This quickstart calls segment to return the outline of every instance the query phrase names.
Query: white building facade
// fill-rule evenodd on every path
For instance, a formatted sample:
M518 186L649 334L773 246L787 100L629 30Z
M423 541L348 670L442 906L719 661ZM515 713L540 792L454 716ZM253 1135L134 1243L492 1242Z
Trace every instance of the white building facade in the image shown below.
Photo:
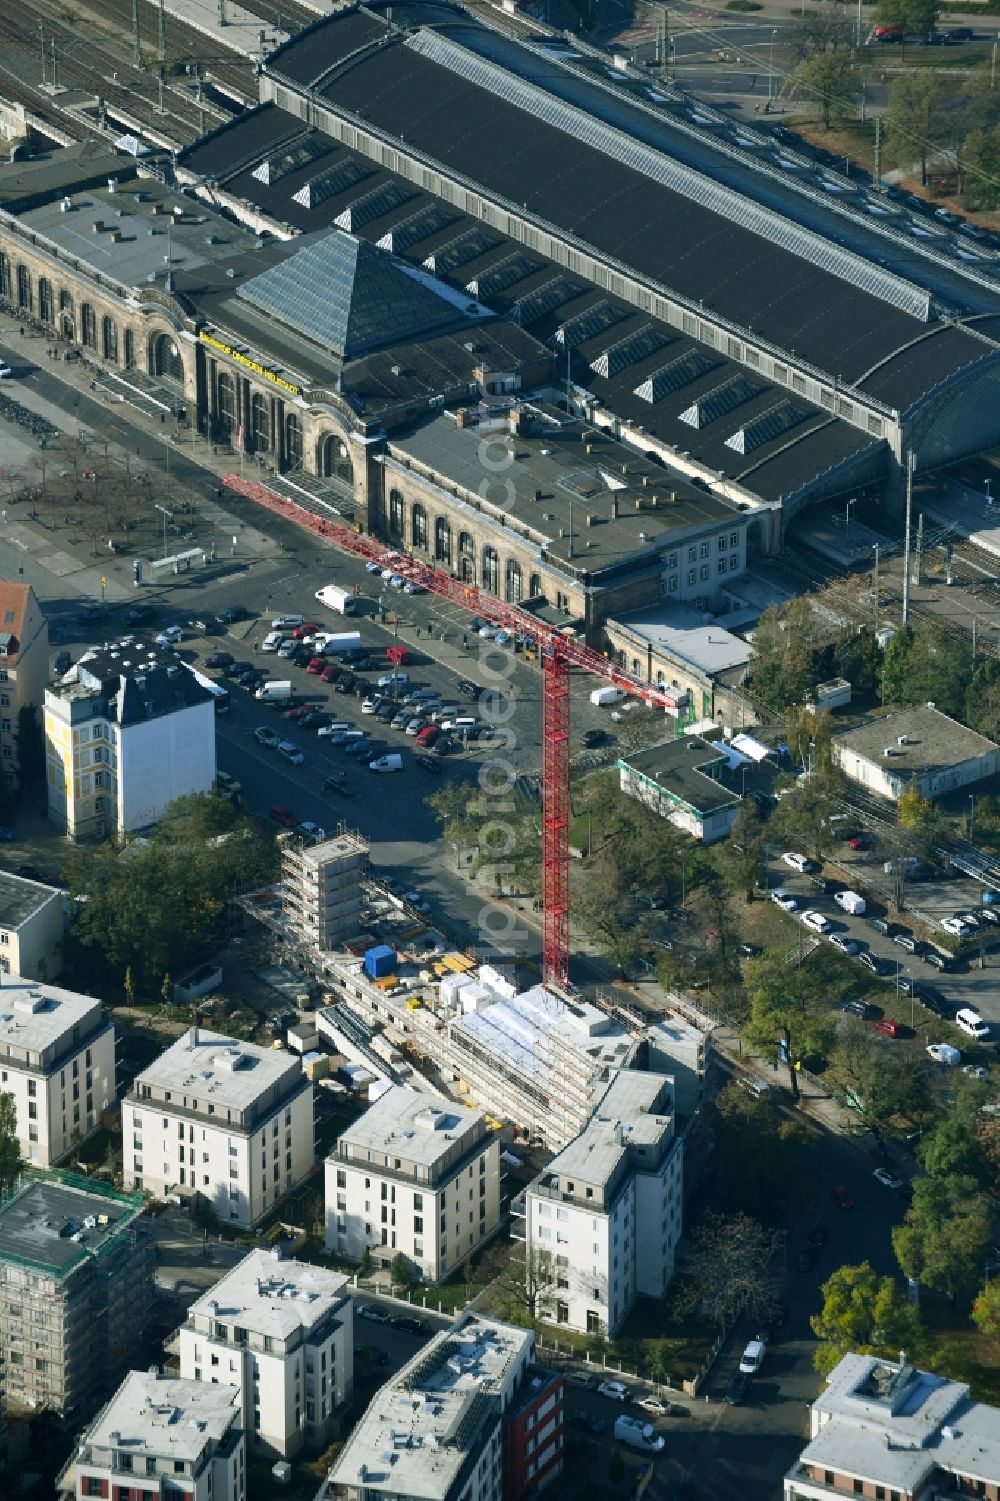
M586 1129L556 1156L527 1189L522 1205L511 1206L516 1218L523 1214L527 1252L546 1258L546 1313L553 1321L580 1332L616 1335L639 1295L662 1299L672 1279L676 1246L682 1227L682 1143L674 1134L673 1086L671 1079L638 1072L622 1072L613 1078Z
M361 1260L366 1250L387 1263L402 1254L421 1281L440 1282L496 1232L499 1225L499 1140L483 1110L462 1109L446 1099L394 1086L342 1134L326 1163L326 1251Z
M289 1458L305 1447L321 1448L330 1441L353 1390L353 1308L344 1275L306 1263L278 1258L256 1249L192 1306L180 1333L180 1367L182 1378L238 1387L242 1426L253 1449Z
M65 917L68 898L63 890L4 871L0 873L0 972L16 974L27 979L50 980L58 975L62 962L61 948L65 930Z
M234 1040L204 1029L192 1028L136 1079L123 1107L124 1184L162 1197L171 1192L190 1198L200 1194L223 1222L252 1227L309 1174L314 1165L313 1090L298 1057Z
M25 1162L40 1167L52 1166L100 1126L102 1113L114 1104L116 1097L115 1032L99 1000L15 975L0 975L0 1093L10 1094L14 1100L20 1153Z
M150 1373L131 1371L111 1400L83 1433L74 1455L59 1477L58 1490L63 1501L99 1496L120 1501L125 1497L166 1498L182 1501L243 1501L246 1496L246 1455L237 1394L228 1387L213 1388L159 1374L154 1368Z

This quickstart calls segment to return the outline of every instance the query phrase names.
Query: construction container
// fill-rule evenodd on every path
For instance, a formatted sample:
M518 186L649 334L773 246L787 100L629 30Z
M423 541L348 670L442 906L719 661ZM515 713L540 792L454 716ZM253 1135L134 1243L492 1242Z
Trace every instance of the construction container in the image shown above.
M386 944L382 944L369 949L365 952L363 964L365 972L371 979L376 979L392 974L397 964L397 957L394 948Z

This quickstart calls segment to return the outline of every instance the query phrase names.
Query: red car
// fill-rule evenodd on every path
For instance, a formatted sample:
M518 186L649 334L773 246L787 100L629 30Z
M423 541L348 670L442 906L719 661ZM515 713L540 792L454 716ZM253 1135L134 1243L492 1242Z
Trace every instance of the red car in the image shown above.
M291 720L296 721L303 718L311 712L310 705L297 705L282 711L285 718Z
M416 739L416 745L423 747L431 747L438 738L441 732L438 726L432 725L428 725L418 732Z
M324 657L317 656L312 658L307 664L306 671L309 674L319 675L323 673L327 665Z
M291 828L297 826L299 822L298 815L283 805L274 805L270 811L270 816L273 821L285 827Z
M854 1202L847 1189L844 1185L835 1185L831 1191L831 1197L836 1207L842 1211L850 1211L854 1209Z
M874 1024L876 1028L892 1039L902 1036L903 1026L898 1020L891 1018L877 1020Z
M874 839L870 834L864 833L860 833L851 837L848 842L851 849L857 851L864 851L871 850L874 846Z
M292 638L296 640L302 640L306 637L317 633L323 628L320 624L313 622L305 622L293 630L292 634Z
M335 681L340 670L335 663L324 666L321 675L321 680L327 683L331 683Z

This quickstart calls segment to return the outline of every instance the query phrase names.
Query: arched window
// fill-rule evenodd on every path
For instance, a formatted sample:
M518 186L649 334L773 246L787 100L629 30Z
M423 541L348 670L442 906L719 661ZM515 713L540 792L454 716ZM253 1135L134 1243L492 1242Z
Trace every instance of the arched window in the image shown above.
M124 337L124 362L126 368L135 368L135 345L134 334L131 329L126 329Z
M522 574L520 566L514 559L509 559L506 564L505 575L505 598L508 603L519 603L522 598Z
M481 582L484 589L493 594L499 594L499 559L496 551L492 546L488 545L483 548L481 564Z
M537 573L531 573L529 580L529 589L528 598L534 598L541 597L543 593L540 575Z
M158 377L179 384L183 384L185 375L183 363L176 342L171 334L161 333L154 338L152 349L152 374Z
M292 469L301 467L302 459L302 433L301 426L298 416L294 413L288 413L285 420L285 443L287 468Z
M353 488L354 478L353 462L346 442L338 433L326 435L322 442L320 471L322 475L334 478Z
M25 265L19 265L17 269L17 294L18 306L30 313L33 309L32 280L30 271Z
M11 295L11 263L7 253L0 251L0 297L9 299Z
M51 325L53 320L53 301L52 286L49 278L41 277L38 284L39 316L44 324Z
M638 677L640 670L639 660L633 658L631 664L631 671L634 676Z
M396 489L391 489L389 496L389 502L388 525L390 533L402 537L404 526L404 503L402 494Z
M227 437L231 436L235 427L235 394L233 382L231 377L226 371L220 371L217 378L217 421Z
M252 451L256 453L267 453L270 448L270 402L262 395L256 392L251 399L251 429Z
M435 556L437 560L447 564L451 564L451 527L445 518L439 517L435 524Z
M59 332L65 339L74 340L76 336L74 299L68 291L62 290L59 297Z
M97 329L95 312L91 304L84 302L81 307L82 341L85 347L96 350L97 346Z
M474 540L470 534L466 532L459 532L458 551L460 556L475 560L476 550Z
M422 504L416 503L412 508L411 518L412 522L412 534L411 545L415 548L426 550L428 545L428 523L426 511Z
M102 320L102 351L104 360L118 364L118 331L116 321L109 316L105 316Z

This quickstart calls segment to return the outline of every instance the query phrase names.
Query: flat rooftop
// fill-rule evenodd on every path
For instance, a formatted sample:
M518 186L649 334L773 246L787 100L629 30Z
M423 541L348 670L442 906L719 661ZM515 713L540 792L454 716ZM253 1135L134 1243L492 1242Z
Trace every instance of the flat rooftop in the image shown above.
M617 1074L598 1102L593 1116L583 1131L554 1157L541 1176L541 1185L553 1174L585 1183L604 1185L611 1179L632 1146L654 1145L673 1136L673 1082L663 1076L628 1070Z
M201 1102L207 1099L219 1107L245 1110L276 1083L296 1079L301 1075L301 1062L298 1056L230 1038L203 1028L192 1027L135 1079L132 1094L143 1084L170 1090L174 1097L171 1103L180 1106L185 1097Z
M1 974L0 979L0 1057L9 1047L41 1054L58 1042L86 1019L92 1024L101 1012L101 1002L97 999L11 974Z
M222 1441L230 1430L241 1427L241 1398L238 1388L132 1370L81 1440L95 1448L106 1448L132 1455L134 1467L139 1457L165 1461L164 1472L172 1475L171 1460L197 1462L206 1449Z
M853 754L882 764L891 773L921 773L959 765L998 750L993 742L930 706L917 706L885 715L834 737L834 743L841 754ZM893 755L887 758L883 753L887 747L892 747Z
M548 1071L547 1056L550 1050L561 1046L585 1054L596 1064L623 1067L634 1048L633 1039L604 1012L586 1002L565 1000L540 984L510 999L502 998L451 1023L452 1037L467 1035L481 1047L494 1052L508 1064L514 1064L526 1078L536 1077Z
M368 1150L396 1156L418 1166L432 1167L445 1154L453 1150L457 1142L477 1134L485 1116L485 1111L459 1106L444 1098L412 1090L403 1086L393 1086L341 1133L338 1142Z
M9 1199L0 1206L0 1261L27 1262L57 1276L62 1276L88 1257L100 1254L119 1232L139 1216L142 1211L138 1201L112 1192L100 1193L92 1192L56 1177L25 1177Z
M286 1339L299 1329L310 1330L347 1299L347 1276L310 1263L276 1258L269 1251L253 1250L203 1296L190 1305L189 1315L200 1315L262 1334Z
M516 1362L526 1363L534 1339L530 1332L468 1315L460 1326L440 1333L381 1389L351 1433L330 1474L328 1484L363 1488L369 1492L385 1492L434 1501L447 1493L468 1457L481 1451L483 1439L500 1416L502 1386Z
M752 649L746 641L721 626L707 621L703 615L681 608L652 606L622 614L607 622L608 627L617 627L632 634L698 672L711 676L745 666L752 656Z
M0 873L0 929L16 930L54 898L63 896L63 890L4 871Z
M674 740L619 758L617 766L633 771L677 797L697 812L704 814L740 802L740 796L712 778L702 767L728 764L728 757L715 746L697 736L686 735Z

